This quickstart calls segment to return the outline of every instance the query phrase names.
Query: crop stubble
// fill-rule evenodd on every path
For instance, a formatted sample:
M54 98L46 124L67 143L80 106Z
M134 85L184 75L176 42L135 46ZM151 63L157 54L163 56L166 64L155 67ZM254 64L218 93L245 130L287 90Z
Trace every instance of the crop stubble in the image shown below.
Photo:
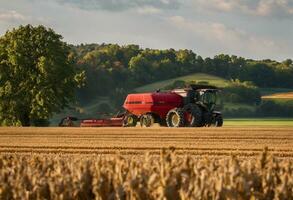
M15 153L20 154L66 154L64 155L84 154L88 155L95 154L99 154L112 155L118 152L123 155L143 155L147 152L153 155L159 155L162 148L175 147L177 155L193 155L199 157L225 157L233 154L242 157L256 157L267 145L270 153L276 157L283 158L293 158L293 127L288 127L248 128L235 127L231 128L184 128L180 129L164 128L0 128L0 153L5 154Z

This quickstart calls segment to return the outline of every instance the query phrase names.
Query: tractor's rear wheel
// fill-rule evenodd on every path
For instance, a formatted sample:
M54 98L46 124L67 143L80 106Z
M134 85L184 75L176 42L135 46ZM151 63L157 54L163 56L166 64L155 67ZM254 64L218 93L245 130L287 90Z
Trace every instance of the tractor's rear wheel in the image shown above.
M142 116L141 115L140 122L141 127L151 127L154 123L155 119L154 118L151 114L146 114Z
M74 117L66 117L62 119L59 124L60 127L73 127L74 125L73 121L78 121L78 118Z
M159 125L165 127L167 126L166 119L160 119L159 121Z
M202 125L203 119L202 115L202 111L199 107L198 105L194 104L187 104L183 109L187 118L186 121L185 125L188 127L201 127Z
M184 116L184 111L182 109L178 108L177 109L173 109L169 111L166 117L166 122L168 127L183 127L185 123Z
M138 119L135 115L129 115L125 116L125 117L123 121L123 126L126 127L135 127L137 125Z

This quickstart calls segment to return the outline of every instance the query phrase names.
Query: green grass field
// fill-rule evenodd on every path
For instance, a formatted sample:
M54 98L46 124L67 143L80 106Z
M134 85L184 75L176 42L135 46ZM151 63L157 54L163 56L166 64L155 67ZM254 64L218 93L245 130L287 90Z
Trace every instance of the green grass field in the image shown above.
M135 92L150 92L158 90L156 89L161 89L169 85L170 85L176 81L180 80L188 82L195 81L197 82L195 83L202 82L208 82L209 85L213 85L222 88L226 87L230 85L230 81L220 77L212 75L201 73L197 73L189 75L188 75L162 81L157 82L140 87L134 89ZM280 93L293 92L293 89L287 88L260 88L261 93L263 96L267 95L271 95L276 93Z
M227 109L236 109L234 110L239 109L244 109L252 111L253 111L257 108L255 106L251 105L236 103L228 103L224 102L224 108Z
M176 81L180 80L188 82L195 81L197 82L195 83L204 82L208 82L209 85L213 85L223 87L227 87L230 83L231 82L227 80L216 76L200 73L196 73L187 76L183 76L172 79L164 80L166 81L161 81L150 84L134 89L134 91L139 92L147 92L156 91L157 89L161 89L169 85L174 83Z
M259 126L293 126L293 118L233 118L229 119L224 119L224 126L252 126L250 127Z
M291 106L293 106L293 99L280 99L274 98L276 99L262 99L262 101L272 101L276 103L277 104Z
M262 96L270 95L278 93L282 93L293 92L293 89L287 88L261 88L261 92Z

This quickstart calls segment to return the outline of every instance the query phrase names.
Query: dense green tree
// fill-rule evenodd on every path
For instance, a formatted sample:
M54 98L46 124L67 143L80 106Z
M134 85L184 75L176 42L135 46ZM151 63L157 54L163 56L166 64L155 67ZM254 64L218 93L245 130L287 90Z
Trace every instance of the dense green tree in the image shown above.
M225 102L242 103L252 105L257 105L261 103L261 94L258 88L255 86L250 82L241 82L237 79L233 81L232 81L229 87L224 88L223 97L223 98Z
M147 61L149 60L142 55L140 53L139 55L132 58L129 63L129 68L132 73L133 78L134 76L135 81L140 83L143 84L149 83L153 81L151 72L150 63Z
M76 87L81 84L84 78L84 73L77 73L72 64L69 58L69 49L66 43L62 42L62 36L55 33L52 29L48 29L42 26L35 27L28 25L6 32L4 36L0 37L0 122L4 125L17 125L28 126L33 125L50 118L52 114L59 111L69 105L74 99Z
M287 60L283 61L283 64L287 67L293 67L293 63L292 59L285 59Z
M243 81L250 81L254 82L257 86L264 87L273 87L277 85L275 81L275 75L274 70L272 66L267 64L263 62L248 62L242 69L240 75L240 79Z
M124 66L128 66L128 64L132 57L136 56L137 55L141 52L141 50L138 45L127 45L123 47L122 46L123 57L123 61L122 61L124 65Z

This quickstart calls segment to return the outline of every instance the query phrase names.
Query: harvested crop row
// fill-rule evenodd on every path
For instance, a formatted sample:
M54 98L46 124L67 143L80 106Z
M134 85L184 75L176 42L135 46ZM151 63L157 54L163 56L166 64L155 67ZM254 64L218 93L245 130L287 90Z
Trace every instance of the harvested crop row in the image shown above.
M157 155L161 148L175 147L181 155L187 154L201 156L208 156L212 157L217 156L221 157L229 155L232 153L236 155L249 157L257 155L265 146L269 146L269 151L276 157L288 158L293 157L293 128L282 128L277 130L276 128L254 128L245 129L241 128L237 129L233 128L207 129L208 128L186 129L152 128L148 129L136 128L69 128L26 128L22 129L18 128L0 128L0 153L17 153L21 154L25 153L58 154L114 154L118 151L124 155L142 155L146 152Z
M148 153L151 155L159 155L161 150L154 150L150 152L146 150L136 150L131 149L127 150L82 150L76 149L72 150L64 149L33 149L35 150L27 149L0 149L0 153L5 154L53 154L58 155L62 154L71 155L108 155L113 155L117 154L131 156L132 155L138 156L142 156ZM184 156L188 155L202 158L207 157L216 157L220 158L227 157L234 155L243 158L248 158L255 157L260 154L256 151L200 151L178 150L176 155L180 156ZM293 152L284 152L270 152L275 157L281 159L293 159Z
M147 152L151 154L156 154L157 156L162 148L147 147L149 148L137 147L92 147L94 148L88 147L46 147L48 146L40 147L18 146L0 146L0 153L30 153L53 154L115 154L117 153L125 155L143 155ZM245 149L223 148L198 148L176 148L177 155L186 155L209 156L226 156L233 155L249 157L250 156L255 156L259 154L263 149ZM284 157L293 158L293 149L268 149L268 153L269 152L276 157Z
M103 200L110 199L193 199L278 199L282 200L293 199L293 175L292 160L277 160L271 157L266 150L258 155L258 159L241 161L233 156L225 159L207 159L199 160L192 156L179 157L175 154L178 150L170 149L170 151L161 151L158 157L147 155L141 159L125 157L120 155L112 156L97 156L89 158L82 156L67 157L55 156L24 156L20 155L6 156L0 155L0 199L57 199L99 199Z

